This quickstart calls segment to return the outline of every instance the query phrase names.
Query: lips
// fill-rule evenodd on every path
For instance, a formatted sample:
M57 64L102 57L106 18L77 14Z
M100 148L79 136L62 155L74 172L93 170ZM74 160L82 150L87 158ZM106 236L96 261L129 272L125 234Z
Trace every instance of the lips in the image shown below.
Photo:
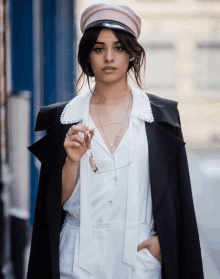
M106 71L106 73L115 71L117 68L113 67L106 67L102 69L105 73Z

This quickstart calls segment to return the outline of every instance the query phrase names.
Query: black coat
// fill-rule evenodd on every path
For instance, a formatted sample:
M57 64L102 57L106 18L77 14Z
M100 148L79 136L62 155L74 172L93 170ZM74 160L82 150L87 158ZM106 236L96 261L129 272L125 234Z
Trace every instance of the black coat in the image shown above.
M179 113L177 106L177 102L146 93L153 104L151 104L154 121L153 123L145 122L148 141L150 176L152 199L152 209L161 248L162 256L162 279L204 279L199 237L192 195L190 178L184 140L182 134ZM63 110L68 101L51 105L41 108L36 121L35 131L47 130L46 135L28 148L41 162L41 166L33 229L31 248L28 270L27 279L59 279L59 243L61 227L65 217L65 212L61 205L62 169L67 155L63 145L66 134L69 129L73 124L61 124L60 117Z

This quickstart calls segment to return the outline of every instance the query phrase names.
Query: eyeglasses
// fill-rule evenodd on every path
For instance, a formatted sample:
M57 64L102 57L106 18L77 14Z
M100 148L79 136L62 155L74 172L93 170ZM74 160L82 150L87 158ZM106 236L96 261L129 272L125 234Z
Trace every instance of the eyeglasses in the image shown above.
M118 168L110 169L112 170L102 171L100 172L95 162L94 157L91 150L91 144L88 145L87 143L87 147L90 152L90 156L89 159L90 165L92 168L94 172L94 173L98 174L107 172L112 171L114 170L123 168L131 164L133 162L131 161L126 165ZM90 141L90 135L88 130L87 133L88 136ZM109 125L111 124L106 124ZM96 129L98 128L93 128ZM105 124L104 126L106 126Z
M89 158L90 164L94 172L94 173L98 174L107 172L122 168L123 168L131 164L133 162L131 161L126 165L118 168L110 169L112 170L102 171L100 172L94 160L93 153L92 155L91 149L89 149L91 154Z

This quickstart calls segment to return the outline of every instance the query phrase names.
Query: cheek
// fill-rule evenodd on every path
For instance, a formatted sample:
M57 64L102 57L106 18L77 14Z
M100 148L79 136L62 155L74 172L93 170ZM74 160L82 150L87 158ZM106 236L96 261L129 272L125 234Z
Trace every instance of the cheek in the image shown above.
M118 63L119 61L118 65L119 63L121 70L126 71L127 71L127 70L129 63L129 58L127 57L121 56L123 57L118 58Z
M101 67L101 63L100 59L96 58L94 59L92 56L90 59L91 66L94 72L95 71L99 71Z
M129 55L126 53L125 52L121 53L120 55L118 55L117 59L121 61L119 62L124 65L127 65L129 62Z

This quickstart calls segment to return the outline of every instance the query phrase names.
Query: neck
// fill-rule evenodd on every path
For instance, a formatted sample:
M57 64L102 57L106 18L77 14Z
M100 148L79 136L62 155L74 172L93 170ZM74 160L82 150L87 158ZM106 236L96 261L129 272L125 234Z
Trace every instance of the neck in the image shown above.
M97 99L97 95L98 97L99 103L100 103L104 105L110 104L114 104L114 102L118 102L117 103L126 98L127 97L122 95L130 95L130 89L128 84L126 80L126 82L122 82L112 83L106 84L99 82L96 81L95 89L94 91ZM117 99L119 97L121 97L123 98ZM116 100L111 100L111 98L114 99ZM106 99L101 99L104 97Z

